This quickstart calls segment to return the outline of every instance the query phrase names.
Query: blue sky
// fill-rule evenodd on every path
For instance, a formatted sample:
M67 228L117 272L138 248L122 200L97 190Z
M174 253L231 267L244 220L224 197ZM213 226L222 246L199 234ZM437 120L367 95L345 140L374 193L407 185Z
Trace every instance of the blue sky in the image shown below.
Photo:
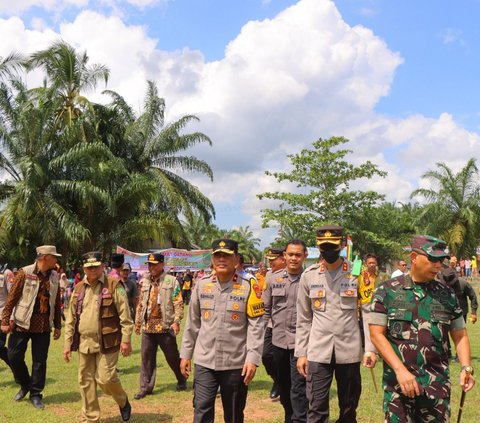
M289 190L294 188L278 184L264 174L265 170L288 170L286 155L297 152L319 137L343 135L350 139L355 161L372 160L389 173L386 180L368 181L361 186L383 193L392 201L407 201L412 190L427 183L420 176L441 160L458 170L470 157L476 157L480 148L479 67L479 1L454 2L443 0L405 1L377 0L183 0L19 0L15 2L0 0L0 57L14 49L27 52L44 48L52 40L61 37L80 50L87 50L92 61L107 64L111 70L109 88L119 91L132 105L140 107L146 79L154 80L167 103L168 118L172 119L187 113L194 113L202 119L197 128L211 136L214 146L196 148L193 153L211 163L215 177L214 184L197 175L187 176L211 198L217 209L217 224L224 228L249 225L267 244L276 228L266 232L261 229L260 209L277 205L259 201L255 195L270 190Z

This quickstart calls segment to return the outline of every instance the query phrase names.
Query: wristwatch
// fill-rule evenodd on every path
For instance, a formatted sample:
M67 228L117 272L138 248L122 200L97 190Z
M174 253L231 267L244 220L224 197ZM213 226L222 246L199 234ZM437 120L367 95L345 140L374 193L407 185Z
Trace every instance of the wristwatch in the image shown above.
M472 366L462 366L461 369L461 371L465 371L471 375L474 375L474 370Z

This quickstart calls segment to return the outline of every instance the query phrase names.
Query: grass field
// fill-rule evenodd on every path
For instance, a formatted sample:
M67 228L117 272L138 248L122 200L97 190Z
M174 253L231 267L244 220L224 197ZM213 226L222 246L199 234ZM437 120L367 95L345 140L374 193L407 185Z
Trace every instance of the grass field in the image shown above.
M13 399L18 389L8 368L0 361L0 423L27 422L70 423L80 421L80 397L77 381L77 358L75 353L70 364L64 363L62 356L63 337L58 341L52 341L49 352L46 387L44 391L45 410L35 410L26 398L17 404ZM192 380L189 380L189 391L175 393L176 380L167 365L161 352L158 353L157 382L154 394L139 401L133 400L133 395L137 392L140 366L140 336L133 336L133 354L127 358L120 358L119 367L122 371L120 378L131 400L133 410L131 422L173 422L184 423L192 421ZM267 423L282 422L283 410L279 402L273 403L268 398L271 382L262 365L258 370L255 378L250 386L245 414L246 422ZM370 372L362 368L362 394L358 411L358 423L378 423L383 422L381 380L381 362L375 369L375 376L380 393L376 394ZM480 423L480 383L467 396L462 419L463 423ZM480 375L480 323L475 325L468 321L468 328L472 349L472 363ZM100 394L100 404L102 412L102 422L117 422L121 421L116 403L110 397ZM460 397L460 389L458 384L459 364L451 363L451 371L453 384L452 403L452 422L456 422ZM337 421L338 411L335 382L331 390L331 422ZM223 422L219 398L218 397L216 421ZM474 283L477 293L480 284ZM30 351L26 351L29 359Z

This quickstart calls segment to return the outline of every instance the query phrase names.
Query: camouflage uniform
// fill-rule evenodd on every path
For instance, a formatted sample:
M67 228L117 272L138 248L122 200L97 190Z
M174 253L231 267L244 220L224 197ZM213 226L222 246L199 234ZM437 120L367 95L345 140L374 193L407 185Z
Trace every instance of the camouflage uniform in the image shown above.
M384 362L383 385L385 391L384 400L385 422L416 422L448 422L450 415L450 383L448 363L448 330L459 330L465 327L462 312L453 290L439 281L433 281L415 284L409 276L402 276L386 282L377 288L372 299L370 318L370 324L385 326L387 330L386 336L392 347L409 372L415 376L422 393L413 399L402 395L394 370Z

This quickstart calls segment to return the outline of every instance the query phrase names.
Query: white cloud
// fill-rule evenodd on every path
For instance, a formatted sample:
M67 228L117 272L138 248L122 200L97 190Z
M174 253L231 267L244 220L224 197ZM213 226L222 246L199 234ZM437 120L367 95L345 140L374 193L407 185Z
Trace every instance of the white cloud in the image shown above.
M441 40L442 40L443 44L450 45L457 44L461 46L466 46L466 42L463 38L463 31L459 29L453 28L446 28L440 36Z
M141 107L147 78L157 81L160 94L166 98L168 120L189 113L199 115L201 122L190 129L200 130L211 136L214 147L199 146L193 153L209 162L214 170L215 182L211 183L205 178L197 177L191 178L218 206L224 218L232 211L242 209L249 219L236 225L249 225L257 231L260 226L259 210L271 204L256 199L256 193L280 189L274 178L263 175L265 170L286 170L290 166L285 154L296 153L320 137L343 135L352 140L349 147L355 151L353 159L357 164L369 159L390 173L388 178L365 182L364 187L386 194L389 200L407 201L410 193L418 185L420 175L440 161L459 167L470 157L475 157L480 145L479 135L465 130L448 114L442 114L437 118L430 118L417 114L401 119L376 113L375 107L381 98L388 95L397 69L404 61L369 29L361 26L350 26L344 22L333 2L325 0L303 0L271 19L247 23L235 39L226 46L224 59L207 63L199 50L163 51L143 26L128 25L119 17L107 17L97 12L83 10L73 21L61 23L58 34L37 24L37 30L28 30L20 18L0 19L0 57L15 49L28 53L45 47L59 36L80 50L87 50L92 63L103 63L111 68L111 76L108 87L119 92L137 109Z
M71 6L78 8L87 6L90 0L17 0L13 1L9 0L2 0L0 3L0 14L18 14L26 11L35 6L36 7L43 9L47 11L53 11L60 8L64 9Z

